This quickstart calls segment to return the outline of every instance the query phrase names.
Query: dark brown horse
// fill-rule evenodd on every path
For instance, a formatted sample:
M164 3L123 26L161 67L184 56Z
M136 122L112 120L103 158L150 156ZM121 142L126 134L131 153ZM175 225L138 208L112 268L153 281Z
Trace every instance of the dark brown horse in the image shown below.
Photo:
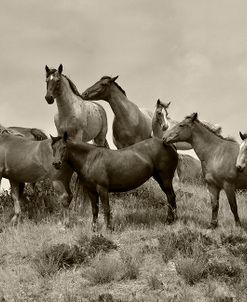
M238 227L240 225L235 194L235 189L247 188L247 168L241 173L239 173L235 165L239 151L239 144L230 138L224 138L211 128L198 120L196 112L186 118L164 134L163 138L164 142L169 143L184 141L191 144L202 164L202 169L208 188L210 195L212 207L212 212L211 227L216 227L218 224L219 194L222 189L225 191L233 214L235 219L235 223Z
M85 100L104 100L108 102L112 109L115 115L112 127L113 127L113 141L116 147L119 149L126 147L151 137L152 127L152 119L153 113L149 110L145 108L139 108L136 104L132 102L128 99L124 90L117 84L116 80L118 76L112 78L108 76L104 76L92 86L82 93L82 98Z
M67 132L62 139L61 137L52 138L52 144L54 159L53 165L59 169L64 163L68 163L77 174L82 181L88 191L91 202L93 215L93 226L95 229L97 222L99 197L102 203L104 211L104 215L107 228L111 228L111 217L108 192L124 192L136 188L153 176L167 196L168 204L168 221L171 222L176 218L176 206L175 195L173 190L172 181L177 164L178 158L177 153L173 146L163 144L162 140L155 138L151 138L120 150L112 150L96 146L81 142L77 142L67 138Z

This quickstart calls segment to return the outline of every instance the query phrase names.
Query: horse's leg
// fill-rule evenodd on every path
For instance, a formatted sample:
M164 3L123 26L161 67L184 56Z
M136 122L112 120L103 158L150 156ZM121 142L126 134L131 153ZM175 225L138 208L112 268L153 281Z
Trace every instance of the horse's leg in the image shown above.
M167 176L155 175L154 178L159 184L164 193L166 194L168 203L168 207L167 222L170 223L175 222L173 221L177 219L177 211L176 200L176 196L174 192L172 182L172 178L168 178Z
M19 186L20 184L18 182L10 181L11 189L11 193L14 203L14 213L15 213L12 219L11 218L11 223L14 225L18 224L21 213L20 200L20 190Z
M93 140L96 145L104 147L109 148L109 145L106 138L107 133L108 129L108 126L106 113L103 107L99 106L99 110L101 117L102 122L101 126L102 125L101 129L99 133ZM97 105L99 105L98 103Z
M216 228L218 225L218 217L219 201L219 197L220 189L214 185L208 183L208 190L210 197L212 209L211 227L212 228Z
M92 228L93 232L97 231L98 229L97 220L98 222L99 205L99 196L98 192L94 191L87 190L87 194L90 199L91 203L93 217L92 224Z
M103 206L104 216L104 218L107 230L108 229L112 229L111 218L112 218L111 213L109 202L109 194L107 189L101 186L100 185L97 189L101 201Z
M238 211L236 199L235 189L231 184L227 183L224 184L224 189L226 193L231 210L234 216L236 226L241 226L240 220L238 215Z

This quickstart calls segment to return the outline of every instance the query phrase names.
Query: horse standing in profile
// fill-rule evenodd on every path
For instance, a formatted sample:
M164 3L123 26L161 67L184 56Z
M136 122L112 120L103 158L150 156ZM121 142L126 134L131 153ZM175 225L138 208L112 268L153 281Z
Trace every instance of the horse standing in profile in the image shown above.
M153 114L149 109L140 108L135 104L128 99L125 92L116 82L117 76L112 78L108 76L104 76L97 82L92 86L84 91L81 96L85 100L89 100L93 101L102 100L107 101L111 107L115 116L113 122L113 141L118 150L120 149L134 144L138 142L142 141L151 137L152 127L152 118Z
M93 102L84 101L73 82L66 76L62 74L63 68L61 63L57 70L48 68L50 67L46 66L46 72L47 92L45 98L48 104L53 104L55 98L58 111L54 118L56 128L57 128L58 135L62 135L65 131L69 133L70 136L86 142L93 140L97 145L102 146L109 147L106 138L107 131L108 129L106 112L102 106Z
M181 141L185 141L191 144L202 164L202 170L207 184L212 206L212 211L211 228L218 226L219 192L223 189L225 192L232 212L234 216L236 226L240 226L240 220L238 214L235 191L237 189L242 189L247 187L247 168L241 173L239 173L235 166L239 151L239 144L230 138L224 138L206 125L198 120L196 113L186 117L186 118L175 126L170 130L164 133L163 139L165 143L173 143Z
M63 138L59 137L53 139L52 146L54 154L54 166L59 169L64 163L68 163L79 176L87 190L91 201L93 216L93 227L95 228L97 221L99 208L98 204L100 199L102 203L104 211L104 215L107 228L111 228L111 214L109 202L109 192L124 192L136 188L152 177L156 180L167 197L168 203L168 221L171 222L176 218L176 206L175 195L173 190L172 181L177 164L177 152L173 146L163 144L162 140L155 138L151 138L125 148L120 150L112 150L95 146L85 143L67 139L67 133L65 133Z
M21 208L20 204L23 198L25 183L33 183L49 178L52 182L55 190L59 195L60 202L66 207L68 207L73 197L69 185L73 171L66 163L61 170L57 171L52 164L53 160L53 154L51 146L51 140L49 139L38 141L31 140L5 132L0 135L0 182L3 177L9 180L11 188L11 195L14 201L14 215L11 221L14 223L18 221L21 214Z

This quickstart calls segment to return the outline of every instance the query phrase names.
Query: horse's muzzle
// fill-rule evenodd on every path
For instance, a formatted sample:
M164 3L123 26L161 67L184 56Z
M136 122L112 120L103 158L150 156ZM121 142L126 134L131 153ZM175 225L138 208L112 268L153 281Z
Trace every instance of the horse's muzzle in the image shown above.
M81 95L82 99L84 100L88 100L88 96L89 96L88 92L83 92Z
M239 172L243 172L243 171L245 167L238 165L236 165L236 167Z
M54 100L55 99L51 96L46 95L45 98L48 104L53 104Z
M55 169L60 169L62 165L62 162L60 161L58 162L53 162L53 167L54 165Z

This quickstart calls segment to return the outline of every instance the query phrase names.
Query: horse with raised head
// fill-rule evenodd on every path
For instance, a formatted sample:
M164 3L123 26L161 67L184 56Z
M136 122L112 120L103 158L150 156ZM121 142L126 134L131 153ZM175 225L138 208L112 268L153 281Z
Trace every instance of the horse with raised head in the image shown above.
M16 222L20 216L21 212L21 208L20 204L23 197L23 194L25 183L34 183L47 178L51 179L54 187L59 196L60 201L64 206L68 207L72 199L72 194L69 185L73 171L66 163L61 170L57 171L52 164L53 160L53 154L51 146L51 140L49 139L38 141L31 140L5 132L0 135L0 179L5 178L9 180L11 187L11 194L14 201L14 211L15 213L12 219L12 222Z
M155 138L151 138L125 148L120 150L112 150L95 146L85 143L67 139L67 133L62 137L53 138L52 146L54 154L54 166L59 169L64 163L68 163L79 176L88 192L91 201L93 217L93 228L95 229L97 222L99 208L98 204L100 199L103 205L105 221L107 228L111 228L111 214L109 202L109 192L124 192L136 188L152 177L158 182L162 190L166 194L169 206L168 209L168 221L172 222L176 217L176 206L175 195L173 190L172 181L177 164L177 153L173 146L163 144L162 140Z
M119 149L126 147L151 137L152 127L152 118L153 114L149 109L140 108L135 104L128 99L124 90L117 84L116 80L118 76L114 77L104 76L97 82L92 86L84 91L82 94L82 98L85 100L89 100L93 101L102 100L107 101L111 107L115 116L113 122L113 141L116 147Z
M56 128L57 128L58 135L62 135L65 131L69 133L70 136L86 142L93 140L97 145L102 146L109 147L106 139L107 129L108 129L106 112L102 106L96 103L83 100L75 85L66 75L62 74L63 66L61 63L57 70L55 69L50 69L46 64L46 76L47 90L45 98L48 104L53 104L54 100L56 100L58 111L54 118Z
M241 225L238 213L236 200L235 189L247 188L247 168L241 173L239 173L236 168L236 162L239 151L239 144L231 138L224 138L214 130L198 120L197 113L193 113L192 115L188 116L181 122L168 131L164 133L163 139L165 143L173 143L183 141L185 141L191 144L201 162L203 174L207 184L212 206L212 210L211 227L215 228L218 224L219 194L222 189L225 191L232 212L237 226Z

